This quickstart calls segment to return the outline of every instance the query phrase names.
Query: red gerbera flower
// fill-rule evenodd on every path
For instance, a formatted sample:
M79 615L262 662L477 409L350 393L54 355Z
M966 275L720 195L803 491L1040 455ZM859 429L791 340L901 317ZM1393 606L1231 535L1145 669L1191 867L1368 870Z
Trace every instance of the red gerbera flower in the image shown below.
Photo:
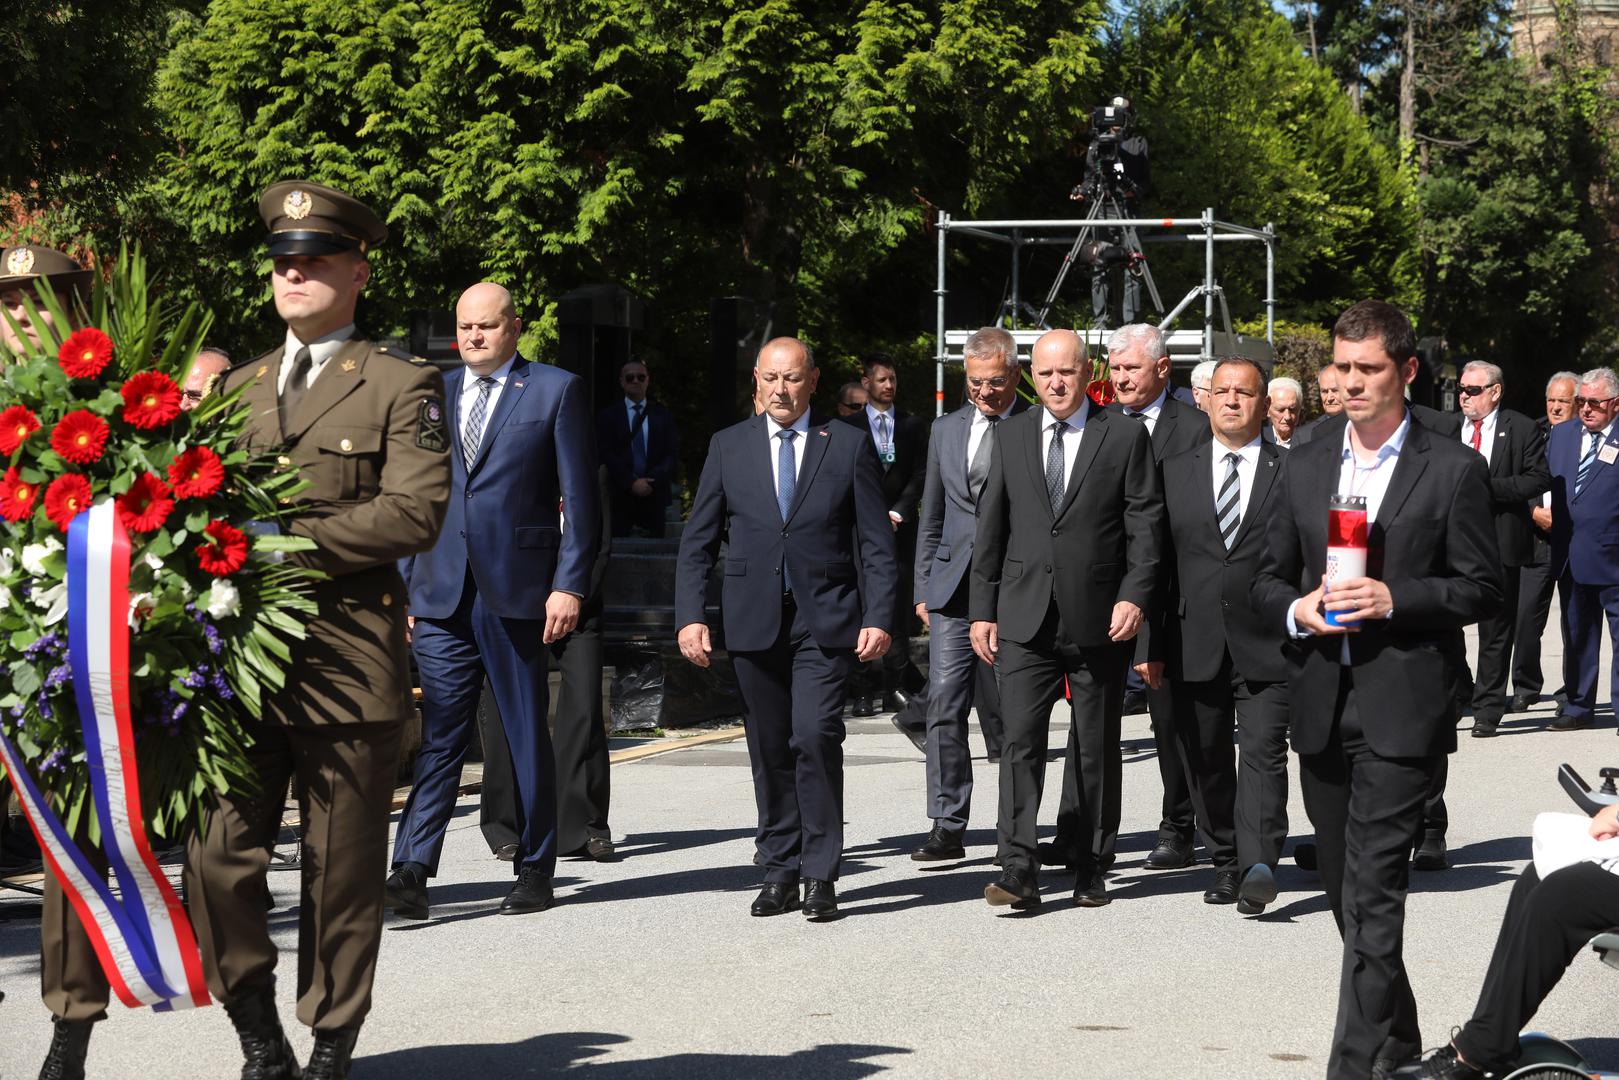
M180 414L181 393L178 387L168 375L153 370L135 374L122 385L121 392L124 401L123 418L136 428L153 429L171 422Z
M91 484L82 475L69 473L59 476L46 488L44 503L47 516L62 532L67 532L70 523L79 513L89 508L92 500Z
M175 505L170 489L161 478L150 472L145 472L135 480L129 489L115 500L118 514L127 531L141 533L154 531L162 525Z
M203 530L209 541L199 545L196 550L201 568L206 572L216 577L224 577L240 569L246 562L248 551L247 537L242 531L221 520L213 520Z
M168 478L177 498L207 498L219 490L224 478L224 468L218 455L207 446L197 446L185 450L174 459L168 470Z
M91 378L99 375L113 357L113 343L107 335L97 328L89 327L75 331L63 342L58 354L59 362L65 373L72 378Z
M101 457L109 434L109 427L103 419L89 410L79 409L64 415L54 428L51 437L51 447L57 454L70 463L82 465L92 463Z
M0 452L8 456L16 452L19 446L35 431L41 426L35 414L25 406L13 405L0 412Z
M24 520L33 512L34 502L37 492L37 485L26 483L21 480L17 468L11 467L0 478L0 513L6 520L15 522Z
M1110 380L1102 379L1092 382L1087 388L1086 394L1099 406L1104 406L1112 403L1115 399L1114 389Z

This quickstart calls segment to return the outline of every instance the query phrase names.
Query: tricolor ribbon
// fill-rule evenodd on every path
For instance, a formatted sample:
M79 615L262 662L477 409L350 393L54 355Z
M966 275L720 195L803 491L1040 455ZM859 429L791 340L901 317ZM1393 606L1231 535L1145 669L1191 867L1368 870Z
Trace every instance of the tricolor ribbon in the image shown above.
M149 1006L161 1011L209 1004L195 936L174 890L160 870L143 823L129 685L129 540L111 500L104 500L71 522L67 548L69 658L103 854L117 884L116 896L103 873L97 872L48 804L9 740L0 733L0 755L50 868L80 918L115 995L129 1007Z

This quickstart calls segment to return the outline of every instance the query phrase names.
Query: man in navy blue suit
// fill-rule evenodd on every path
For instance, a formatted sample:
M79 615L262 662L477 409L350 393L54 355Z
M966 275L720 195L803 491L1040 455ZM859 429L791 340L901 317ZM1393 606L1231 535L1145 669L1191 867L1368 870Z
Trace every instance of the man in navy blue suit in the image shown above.
M518 881L499 907L502 914L527 914L549 908L558 845L554 755L547 725L547 646L571 633L578 620L600 538L596 453L584 383L575 375L524 359L516 350L522 325L507 289L487 281L470 287L456 304L457 336L464 367L445 376L453 463L451 506L439 542L406 569L414 650L423 693L423 743L415 765L414 784L399 825L387 894L388 906L404 917L427 918L426 880L435 875L485 677L497 702L515 772L520 839L513 865ZM566 507L567 528L561 528L559 506Z
M1602 623L1606 619L1611 641L1619 644L1619 433L1614 422L1619 406L1619 378L1611 368L1593 368L1580 376L1575 397L1577 423L1564 422L1552 428L1546 449L1552 478L1552 573L1558 576L1565 639L1564 676L1567 698L1551 730L1575 730L1591 726L1600 664L1599 654ZM1610 696L1619 701L1619 662L1616 658L1610 678Z
M681 653L699 667L708 667L714 643L704 612L707 580L719 560L721 540L728 538L721 593L724 646L730 653L743 703L759 822L757 849L767 875L751 914L765 917L796 909L804 881L803 912L814 921L837 915L835 887L843 844L843 685L854 663L880 658L890 645L897 574L896 552L875 451L867 434L845 423L811 424L807 410L819 376L808 346L792 338L777 338L764 345L755 361L755 393L765 412L714 434L679 550L676 589L676 622Z

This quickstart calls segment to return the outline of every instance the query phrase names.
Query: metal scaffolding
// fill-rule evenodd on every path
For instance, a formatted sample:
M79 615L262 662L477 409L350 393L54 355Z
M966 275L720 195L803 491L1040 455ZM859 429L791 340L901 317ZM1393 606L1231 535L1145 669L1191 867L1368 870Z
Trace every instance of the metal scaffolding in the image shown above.
M1205 250L1205 276L1157 325L1165 331L1171 354L1206 359L1215 357L1215 306L1219 303L1225 334L1232 335L1230 314L1223 289L1215 280L1215 247L1222 242L1263 242L1266 255L1266 342L1274 342L1276 233L1272 222L1259 229L1219 221L1210 207L1198 218L1114 218L1005 220L955 220L941 210L937 222L936 351L936 413L944 412L944 383L946 364L961 360L961 349L971 331L946 329L947 242L952 232L1010 246L1011 256L1010 296L1001 309L1024 357L1047 326L1019 327L1017 318L1026 309L1021 292L1021 258L1025 247L1062 245L1073 248L1082 228L1132 227L1156 232L1143 238L1143 243L1201 243ZM1176 330L1173 325L1200 297L1204 301L1202 330ZM1080 332L1089 348L1101 345L1106 330L1088 329Z

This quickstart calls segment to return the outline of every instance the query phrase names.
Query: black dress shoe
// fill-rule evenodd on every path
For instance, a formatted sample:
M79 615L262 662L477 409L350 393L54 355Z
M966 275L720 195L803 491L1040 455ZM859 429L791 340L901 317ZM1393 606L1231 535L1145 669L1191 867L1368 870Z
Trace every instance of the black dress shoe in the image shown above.
M876 715L878 711L870 696L866 695L856 697L850 708L850 716L858 718L868 718Z
M935 823L923 845L911 855L912 861L925 862L950 861L964 859L963 830L954 830Z
M1498 721L1481 718L1475 718L1471 731L1471 738L1492 738L1498 734Z
M1514 695L1509 699L1508 712L1523 712L1539 701L1541 696L1537 693L1519 693Z
M616 847L610 837L590 836L585 843L569 854L574 857L583 858L599 862L612 862L617 860Z
M502 845L493 852L494 856L500 861L509 862L515 861L518 849L518 845L515 842Z
M1300 843L1295 845L1293 853L1293 858L1296 866L1305 871L1314 872L1318 869L1317 845L1313 843Z
M1144 691L1127 691L1123 697L1122 715L1135 715L1144 714L1149 712L1147 697Z
M302 1073L279 1019L272 982L254 992L226 1003L224 1007L238 1035L244 1059L240 1080L298 1080Z
M1033 872L1004 869L1000 877L985 889L985 899L992 906L1009 906L1015 910L1023 910L1036 906L1041 902L1036 878Z
M750 913L756 917L766 917L782 914L799 908L799 886L796 882L770 882L765 884L751 906Z
M523 868L518 875L517 881L499 906L499 913L503 915L516 915L538 913L550 908L555 903L551 878L534 868Z
M1262 913L1268 904L1276 900L1277 890L1274 874L1268 864L1256 863L1243 875L1238 891L1237 908L1239 913L1245 915L1256 915Z
M1424 835L1412 858L1411 869L1423 871L1436 871L1448 868L1446 840L1443 835L1429 833Z
M41 1080L84 1080L88 1043L94 1022L89 1020L67 1020L53 1017L53 1037L39 1076Z
M835 886L832 881L817 879L804 879L803 915L810 921L827 921L838 916L838 908Z
M1547 725L1547 730L1563 732L1587 729L1593 726L1592 714L1588 712L1578 715L1571 715L1564 709L1560 709L1556 719Z
M1239 896L1240 873L1234 868L1216 870L1214 885L1203 893L1203 901L1207 904L1224 905L1237 903Z
M1446 1045L1435 1052L1422 1062L1417 1071L1412 1075L1420 1080L1480 1080L1487 1074L1474 1068L1459 1057L1453 1046Z
M1159 870L1180 869L1194 864L1193 844L1191 840L1168 837L1159 839L1158 843L1146 858L1144 865L1146 869Z
M906 709L910 702L909 696L900 690L892 690L884 694L882 700L883 710L897 713Z
M1091 870L1081 869L1076 875L1076 887L1072 898L1077 906L1091 908L1105 906L1111 902L1106 886L1105 873L1098 869Z
M401 917L411 919L426 920L429 916L428 898L425 873L415 864L406 864L395 869L389 876L385 885L385 907Z
M342 1029L314 1031L315 1041L308 1064L303 1074L303 1080L347 1080L353 1052L357 1039L359 1027Z
M1042 866L1069 868L1076 866L1081 859L1066 845L1060 845L1056 841L1048 843L1044 842L1038 843L1036 851L1039 860Z
M919 730L908 726L905 722L901 713L897 712L891 717L891 722L897 731L906 737L919 752L926 753L927 740L925 727Z

